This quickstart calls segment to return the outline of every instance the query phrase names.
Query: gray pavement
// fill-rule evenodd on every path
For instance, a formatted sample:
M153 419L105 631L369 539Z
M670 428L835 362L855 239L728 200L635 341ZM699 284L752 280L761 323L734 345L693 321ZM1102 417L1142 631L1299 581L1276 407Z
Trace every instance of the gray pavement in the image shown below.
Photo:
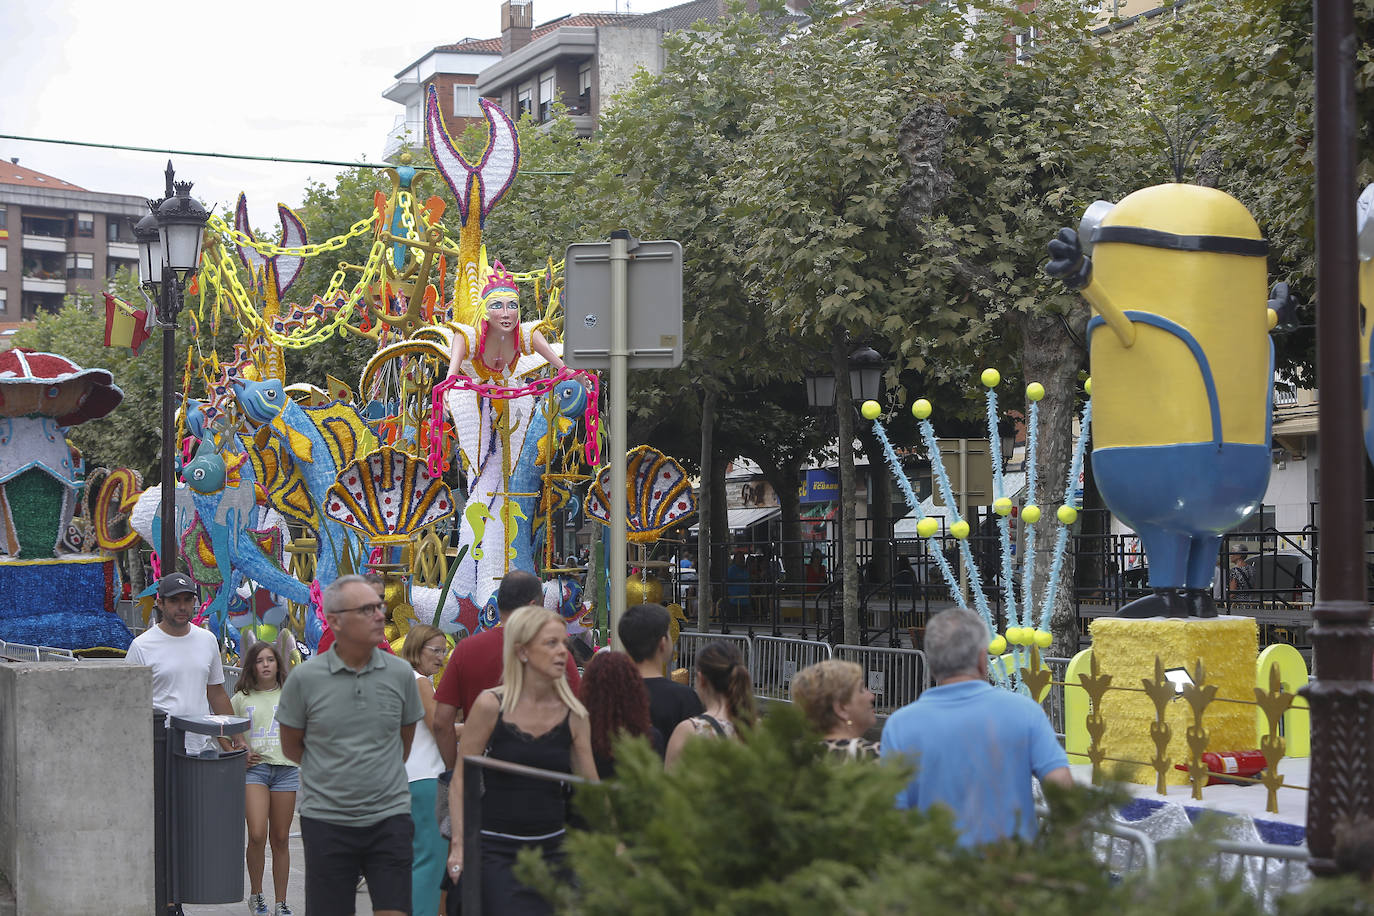
M298 916L305 916L305 883L304 856L299 829L299 818L295 817L293 821L290 837L290 873L287 902ZM237 903L214 905L201 905L185 904L184 909L187 916L210 916L214 914L245 916L248 912L246 902L249 886L245 862L237 863L244 876L244 899ZM264 871L264 893L270 910L275 904L272 887L270 846L269 846ZM373 911L365 888L357 895L356 912L359 916L372 916Z

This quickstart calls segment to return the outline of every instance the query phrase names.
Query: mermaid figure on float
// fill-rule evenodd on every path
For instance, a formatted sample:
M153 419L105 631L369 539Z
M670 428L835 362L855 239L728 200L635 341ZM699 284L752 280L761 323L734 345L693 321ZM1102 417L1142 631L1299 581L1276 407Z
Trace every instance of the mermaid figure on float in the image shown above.
M540 411L546 395L529 392L510 397L495 397L467 386L478 385L512 389L526 388L550 369L554 375L566 369L558 351L543 335L540 321L520 322L519 293L514 276L497 260L480 294L477 326L454 322L449 374L468 384L449 389L443 399L457 435L459 459L467 484L468 500L460 528L460 543L472 546L454 575L451 592L483 612L516 551L507 547L513 541L520 514L514 494L508 492L513 469L524 448L537 448L537 442L526 443ZM483 629L495 623L489 610L475 623ZM472 612L465 610L458 621L473 630L472 621L462 619Z

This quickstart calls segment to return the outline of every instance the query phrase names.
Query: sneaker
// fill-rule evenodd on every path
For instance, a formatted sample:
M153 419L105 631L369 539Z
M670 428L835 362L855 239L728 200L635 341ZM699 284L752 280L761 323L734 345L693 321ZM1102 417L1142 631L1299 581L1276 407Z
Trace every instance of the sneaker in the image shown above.
M248 898L247 903L250 916L270 916L268 908L263 893L251 894Z
M278 901L272 916L293 916L293 912L287 903Z

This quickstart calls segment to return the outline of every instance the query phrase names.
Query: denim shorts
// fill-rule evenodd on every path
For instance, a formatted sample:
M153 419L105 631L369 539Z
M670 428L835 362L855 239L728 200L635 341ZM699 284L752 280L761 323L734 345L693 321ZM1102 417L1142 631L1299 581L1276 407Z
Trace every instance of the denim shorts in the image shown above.
M265 786L272 792L298 792L300 787L299 774L299 767L292 765L281 765L262 763L249 767L246 771L246 784L253 784Z

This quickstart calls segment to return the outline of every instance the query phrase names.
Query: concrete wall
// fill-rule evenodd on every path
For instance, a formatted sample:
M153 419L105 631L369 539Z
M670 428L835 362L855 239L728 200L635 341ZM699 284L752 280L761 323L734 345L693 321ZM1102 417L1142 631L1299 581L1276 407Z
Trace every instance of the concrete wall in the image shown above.
M659 29L617 26L600 26L597 30L597 58L593 88L595 115L599 114L618 94L628 87L635 73L642 67L652 74L659 74L663 68L662 33Z
M151 676L148 668L90 662L0 664L0 877L10 885L9 912L71 916L151 913L154 905L153 784L151 730ZM0 914L6 911L7 900L0 899Z

